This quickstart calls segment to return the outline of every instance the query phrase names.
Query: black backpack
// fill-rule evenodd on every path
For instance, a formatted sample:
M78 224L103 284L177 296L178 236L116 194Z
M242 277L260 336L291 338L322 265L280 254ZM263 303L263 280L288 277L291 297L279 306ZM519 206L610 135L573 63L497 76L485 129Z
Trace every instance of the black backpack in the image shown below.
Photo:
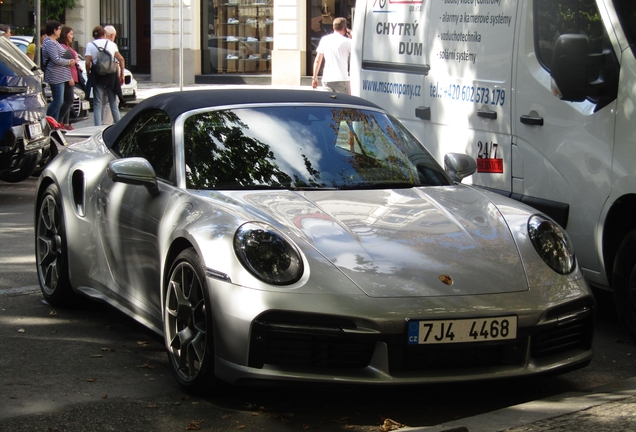
M92 69L99 75L107 75L112 74L117 72L115 60L112 55L106 48L108 42L107 40L103 48L98 46L94 42L90 42L97 48L98 52L96 56L95 61L92 66Z

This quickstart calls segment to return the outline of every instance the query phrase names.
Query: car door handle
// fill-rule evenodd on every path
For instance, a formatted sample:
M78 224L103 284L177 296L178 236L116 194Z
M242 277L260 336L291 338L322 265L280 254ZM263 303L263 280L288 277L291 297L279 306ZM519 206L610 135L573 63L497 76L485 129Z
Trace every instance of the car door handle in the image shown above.
M541 117L532 116L528 115L522 115L520 118L520 122L523 124L538 126L543 126L544 122L543 118Z
M477 115L478 117L487 119L496 120L497 118L497 112L491 111L477 111Z

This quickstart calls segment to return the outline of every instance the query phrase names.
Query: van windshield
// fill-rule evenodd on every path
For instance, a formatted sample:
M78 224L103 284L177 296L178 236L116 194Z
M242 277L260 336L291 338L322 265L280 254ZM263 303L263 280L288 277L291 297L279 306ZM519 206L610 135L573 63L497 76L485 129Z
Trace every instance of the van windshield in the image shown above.
M615 9L624 32L632 49L636 53L636 3L632 0L614 0Z

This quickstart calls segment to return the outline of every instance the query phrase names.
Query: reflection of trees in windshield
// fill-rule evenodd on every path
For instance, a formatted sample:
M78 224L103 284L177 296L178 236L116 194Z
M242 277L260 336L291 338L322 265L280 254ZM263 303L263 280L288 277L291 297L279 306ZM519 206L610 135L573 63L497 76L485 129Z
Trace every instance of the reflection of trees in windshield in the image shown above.
M316 106L297 107L271 107L238 109L234 111L216 111L197 114L188 118L184 126L186 177L187 188L214 189L267 187L280 188L363 187L384 186L392 184L407 185L423 185L421 167L434 171L443 181L445 175L431 157L411 135L398 123L393 123L390 117L379 113L349 108ZM447 184L436 180L425 184Z
M250 128L234 113L229 111L215 111L192 116L185 121L185 139L186 181L189 188L204 189L228 187L246 187L260 185L267 185L275 187L287 187L291 185L291 178L276 166L274 154L268 145L245 135L244 131Z

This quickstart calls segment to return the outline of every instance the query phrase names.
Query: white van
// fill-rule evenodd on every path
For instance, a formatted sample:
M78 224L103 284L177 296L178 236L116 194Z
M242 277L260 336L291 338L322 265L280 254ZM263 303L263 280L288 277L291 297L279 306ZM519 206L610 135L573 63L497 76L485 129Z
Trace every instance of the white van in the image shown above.
M354 25L354 50L351 61L351 92L377 103L395 115L423 142L440 162L448 152L466 153L477 159L478 170L468 181L520 200L546 213L567 229L575 247L578 260L590 285L614 290L618 314L634 340L636 335L636 0L357 0Z

